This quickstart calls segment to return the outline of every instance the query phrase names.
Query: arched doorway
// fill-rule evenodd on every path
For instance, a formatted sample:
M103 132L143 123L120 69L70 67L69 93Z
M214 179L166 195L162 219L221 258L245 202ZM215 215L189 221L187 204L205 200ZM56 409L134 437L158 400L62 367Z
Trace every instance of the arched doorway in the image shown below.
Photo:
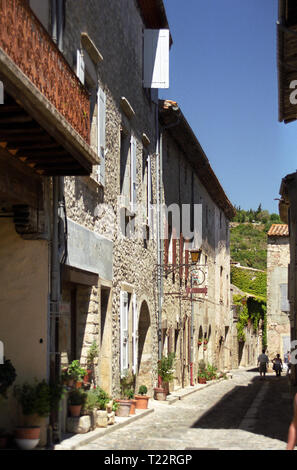
M146 301L143 301L141 305L139 316L138 331L138 356L137 379L137 386L146 385L149 390L152 386L152 356L151 333L151 325L149 309Z

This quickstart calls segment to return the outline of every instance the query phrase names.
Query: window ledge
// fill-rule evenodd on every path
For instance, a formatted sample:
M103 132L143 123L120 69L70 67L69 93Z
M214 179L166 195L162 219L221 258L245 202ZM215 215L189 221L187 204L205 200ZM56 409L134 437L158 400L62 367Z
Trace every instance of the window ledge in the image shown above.
M128 118L131 119L135 116L135 112L128 100L124 97L121 97L120 102L120 104L121 108Z
M84 48L88 53L90 57L93 61L96 64L101 63L99 62L103 61L103 57L87 33L83 32L82 34L81 32L81 41L82 45Z

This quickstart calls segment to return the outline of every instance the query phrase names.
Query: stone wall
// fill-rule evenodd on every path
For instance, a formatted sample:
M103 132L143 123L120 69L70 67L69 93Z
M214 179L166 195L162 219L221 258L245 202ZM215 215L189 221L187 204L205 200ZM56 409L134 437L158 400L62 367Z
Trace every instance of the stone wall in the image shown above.
M268 237L267 254L267 327L268 349L269 358L273 359L278 352L282 358L289 348L290 334L290 323L288 313L281 310L281 295L280 284L288 284L288 266L290 262L289 237Z
M27 381L33 383L35 379L40 380L46 379L48 375L48 337L47 333L48 319L48 242L41 240L24 240L16 232L12 219L2 217L0 227L0 268L1 290L0 303L2 315L0 317L0 339L3 343L5 359L9 359L15 368L17 376L15 384L21 384ZM18 419L16 402L12 395L12 386L9 390L9 400L0 402L0 427L11 431L19 423Z
M230 356L231 338L228 334L230 326L230 264L229 241L229 221L209 195L206 189L199 180L199 176L194 172L185 155L171 136L165 131L163 135L163 185L164 203L168 206L175 204L180 205L193 203L202 205L202 251L200 264L205 265L207 294L194 294L193 311L193 328L194 332L193 347L193 377L196 382L199 361L203 360L222 369L231 367ZM169 274L163 281L164 298L162 314L164 342L164 354L169 350L176 353L176 375L175 386L190 385L190 357L191 331L190 327L191 307L190 297L186 298L186 270L185 266L181 271L177 270L175 274ZM191 250L192 245L184 246L183 254L179 238L176 242L176 264L183 263L190 263L190 254L187 260L185 249ZM198 341L201 337L209 339L207 345L198 346ZM172 263L172 241L169 249L168 264ZM187 279L187 286L190 287L190 276L188 272ZM177 292L182 295L170 295ZM200 235L196 233L196 240ZM201 248L195 244L194 248Z
M155 126L156 122L156 106L150 99L150 92L142 88L142 36L144 26L136 2L128 0L89 2L69 0L67 4L64 43L65 56L72 67L76 69L76 53L81 47L81 32L87 33L103 57L103 61L97 65L97 83L106 93L106 144L105 183L104 187L96 181L95 176L74 178L70 177L65 178L65 190L67 215L70 219L96 233L102 235L113 242L111 295L110 310L111 308L110 333L112 340L112 353L110 359L112 377L109 391L116 395L119 391L120 369L120 290L127 290L135 293L139 304L140 299L145 296L150 317L151 331L149 342L146 346L146 353L151 355L153 364L157 364L156 297L155 287L156 245L155 240L149 240L146 245L140 237L134 240L121 236L118 225L119 217L118 197L121 192L120 184L121 164L121 129L135 137L137 149L137 204L145 203L144 158L144 150L152 156L152 174L153 202L156 198L155 192L154 157L156 142ZM135 112L135 116L129 119L120 105L122 96L127 99ZM136 228L140 234L144 221L141 210L136 218ZM157 379L156 370L152 368L149 386L151 391ZM87 316L100 314L100 306L86 310ZM82 352L90 343L89 334L84 332ZM97 330L101 325L95 325L87 319L85 323L87 329ZM96 150L96 131L92 136L91 146ZM150 143L143 144L143 133L148 136ZM110 372L98 367L102 375L107 376ZM110 281L104 278L99 271L99 280ZM129 155L125 166L129 169L130 162ZM83 352L80 359L84 358Z

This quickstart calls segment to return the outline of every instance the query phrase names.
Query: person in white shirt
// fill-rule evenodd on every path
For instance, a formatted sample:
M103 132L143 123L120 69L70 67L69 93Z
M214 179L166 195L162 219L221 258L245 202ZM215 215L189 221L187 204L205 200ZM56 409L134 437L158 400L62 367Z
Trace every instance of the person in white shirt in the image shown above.
M269 363L269 359L267 355L265 353L265 349L263 349L262 352L263 353L259 355L258 360L259 370L261 379L264 374L264 379L267 371L267 364Z

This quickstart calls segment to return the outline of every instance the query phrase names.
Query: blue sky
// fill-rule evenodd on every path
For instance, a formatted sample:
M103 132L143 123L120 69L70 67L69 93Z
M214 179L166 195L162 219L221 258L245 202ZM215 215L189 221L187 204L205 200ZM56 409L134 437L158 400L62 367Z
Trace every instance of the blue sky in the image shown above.
M277 0L164 0L173 41L170 56L170 89L160 91L161 97L176 100L196 135L225 191L232 203L245 209L253 208L257 210L259 203L270 212L278 212L278 201L281 179L287 174L296 171L297 167L296 155L297 151L297 123L286 124L278 122L278 100L276 54L276 40Z

